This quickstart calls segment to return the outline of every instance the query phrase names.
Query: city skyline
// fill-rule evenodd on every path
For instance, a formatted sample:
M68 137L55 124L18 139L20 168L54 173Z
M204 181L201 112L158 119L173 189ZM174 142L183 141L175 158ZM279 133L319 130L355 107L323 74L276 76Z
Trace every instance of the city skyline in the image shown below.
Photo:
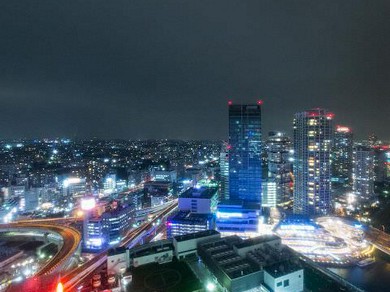
M291 137L293 113L320 106L336 113L335 123L350 125L359 140L374 132L385 141L390 139L386 126L390 121L385 109L390 107L389 90L389 40L388 36L389 19L385 13L389 7L388 1L375 1L368 10L365 3L353 1L318 3L276 3L250 2L245 5L237 5L232 1L209 3L168 1L135 3L119 1L115 3L79 1L60 3L41 1L2 2L0 12L0 36L3 41L0 50L0 98L2 102L0 131L2 139L23 137L32 138L66 136L72 138L130 138L225 139L228 135L226 102L230 99L237 103L249 103L259 99L264 99L263 117L264 133L273 130L286 131Z

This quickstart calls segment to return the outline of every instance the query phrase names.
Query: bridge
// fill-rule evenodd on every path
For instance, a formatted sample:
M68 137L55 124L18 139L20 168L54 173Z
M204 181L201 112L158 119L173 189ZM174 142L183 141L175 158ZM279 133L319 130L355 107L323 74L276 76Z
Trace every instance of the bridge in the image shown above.
M366 237L370 242L373 245L378 249L387 254L390 255L390 235L378 229L371 227L367 227L366 233Z

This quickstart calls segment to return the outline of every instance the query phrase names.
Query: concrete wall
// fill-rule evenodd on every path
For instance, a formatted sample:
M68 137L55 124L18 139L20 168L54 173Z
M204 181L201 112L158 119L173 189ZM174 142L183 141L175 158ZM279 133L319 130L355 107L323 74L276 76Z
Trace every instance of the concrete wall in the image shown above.
M128 266L127 260L127 256L126 252L122 253L113 255L107 256L107 269L108 273L111 273L120 274L124 272Z
M267 244L276 249L279 249L281 245L281 238L273 240L264 242L241 248L238 248L234 247L234 249L240 256L245 257L247 253L253 250L258 249L262 247L266 244Z
M143 256L135 257L133 259L133 266L136 267L150 263L156 262L159 263L168 262L172 261L173 255L173 251L171 250L166 250L161 252L160 252Z
M178 202L178 206L179 210L184 211L190 211L193 213L199 213L204 214L211 213L211 209L210 208L211 204L211 200L210 199L198 198L194 197L196 198L179 198Z
M180 254L181 255L187 254L194 251L196 252L197 246L199 243L207 241L215 240L220 238L220 234L215 234L209 236L191 239L186 241L181 241L177 242L174 237L173 242L173 243L175 250L175 256L179 258Z

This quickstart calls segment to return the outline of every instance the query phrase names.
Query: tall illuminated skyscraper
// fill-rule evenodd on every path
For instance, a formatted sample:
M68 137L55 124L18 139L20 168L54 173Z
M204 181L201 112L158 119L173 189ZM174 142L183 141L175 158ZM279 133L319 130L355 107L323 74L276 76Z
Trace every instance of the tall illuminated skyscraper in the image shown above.
M353 150L353 191L356 196L357 200L361 203L367 202L374 194L374 151L370 147L358 145Z
M336 130L335 129L332 161L332 176L334 180L340 183L351 183L352 179L352 157L353 139L353 135L352 131L349 127L337 125Z
M241 200L245 202L261 203L261 189L262 171L261 152L262 148L261 123L261 106L262 102L258 100L257 104L236 105L229 102L229 192L229 200Z
M221 186L221 197L224 201L229 199L229 163L227 145L224 144L222 147L223 148L220 154L220 166Z
M281 132L270 132L268 138L266 142L267 151L268 167L268 178L272 179L276 182L277 203L282 203L287 201L291 199L290 196L291 171L292 165L291 158L292 146L291 139L287 137L285 133Z
M331 176L330 157L332 144L333 128L333 120L334 114L322 109L316 109L300 112L295 114L294 125L294 175L295 179L294 188L294 213L298 214L315 215L322 215L329 214L331 207Z

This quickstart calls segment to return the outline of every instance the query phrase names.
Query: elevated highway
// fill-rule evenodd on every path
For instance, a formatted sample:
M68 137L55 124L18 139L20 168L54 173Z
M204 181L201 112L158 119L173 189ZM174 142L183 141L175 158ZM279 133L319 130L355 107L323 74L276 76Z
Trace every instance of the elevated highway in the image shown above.
M62 245L56 255L42 267L36 274L36 276L46 275L54 272L58 270L77 252L79 252L81 237L80 233L75 229L71 227L58 225L54 225L42 223L19 222L21 223L0 224L0 232L25 232L50 233L58 235L62 240Z
M0 232L10 232L32 231L53 233L59 235L63 240L63 244L59 251L47 264L42 267L34 277L30 278L18 285L12 285L6 292L32 292L41 291L54 292L58 283L61 282L66 292L71 291L77 291L77 288L87 279L93 275L96 269L106 263L107 259L107 250L103 251L84 264L68 272L61 271L61 269L75 253L79 253L81 238L81 234L74 228L62 225L53 225L55 224L68 222L73 219L66 218L67 220L62 221L57 219L41 220L29 220L8 224L0 224ZM139 243L140 236L145 235L145 238L150 236L154 231L159 220L162 221L177 208L178 202L175 200L170 203L165 205L163 209L153 213L153 218L148 222L143 223L138 227L128 232L119 245L123 247L133 246L133 241L138 241L135 244Z
M77 291L76 289L87 279L91 277L96 269L100 266L107 261L107 250L104 250L92 259L81 266L62 276L59 280L62 283L65 290L63 291ZM175 200L170 204L166 205L165 208L158 213L156 215L150 222L146 222L134 229L128 232L128 233L122 240L119 246L124 247L130 247L135 245L141 242L140 237L144 238L150 237L151 233L155 231L158 220L162 221L177 208L178 204L177 200Z

